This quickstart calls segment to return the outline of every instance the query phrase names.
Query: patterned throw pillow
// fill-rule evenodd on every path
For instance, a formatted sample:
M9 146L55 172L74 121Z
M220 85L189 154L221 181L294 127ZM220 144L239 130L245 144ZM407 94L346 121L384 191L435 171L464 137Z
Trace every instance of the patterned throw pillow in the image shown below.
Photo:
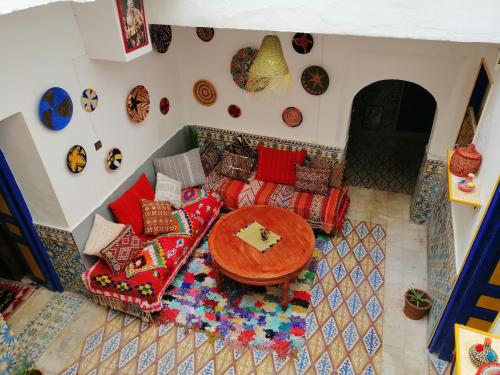
M250 144L243 135L242 135L237 138L237 140L227 146L225 150L233 154L247 157L253 159L257 159L257 152Z
M215 146L212 142L210 142L205 149L205 151L200 155L202 165L206 176L208 176L210 173L215 167L219 162L221 158Z
M131 225L127 225L120 233L118 237L113 240L108 246L101 250L101 257L108 265L114 274L120 273L128 264L132 262L141 251L143 246L141 239L137 236L134 233Z
M84 254L92 256L100 256L100 251L104 248L116 238L121 232L125 228L124 224L115 223L105 219L105 218L98 214L95 214L94 222L88 239L85 246Z
M297 191L323 195L328 195L328 183L330 175L330 169L320 169L296 165L296 176L297 176L294 188Z
M346 164L346 159L339 162L334 162L330 160L322 158L312 158L310 164L310 168L325 169L330 169L331 171L329 182L329 187L341 188L342 185L344 172Z
M145 199L141 199L141 203L143 215L144 227L144 233L147 235L157 235L174 231L176 228L173 223L171 205L169 201L150 201Z
M199 149L197 148L184 153L176 155L153 160L156 173L161 173L173 179L181 182L183 189L204 184L206 179L200 157Z
M155 201L169 201L173 207L177 208L177 209L181 207L181 182L170 178L160 173L157 173L156 187L155 192Z
M216 172L227 177L243 181L247 181L251 174L252 170L253 160L247 157L233 154L225 150L222 159L215 169Z

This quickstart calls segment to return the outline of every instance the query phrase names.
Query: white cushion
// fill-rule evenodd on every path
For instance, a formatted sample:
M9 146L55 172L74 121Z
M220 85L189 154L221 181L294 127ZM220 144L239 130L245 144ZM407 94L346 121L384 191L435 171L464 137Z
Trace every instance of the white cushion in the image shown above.
M115 223L105 219L100 214L95 214L94 222L88 239L85 246L84 254L94 256L100 256L100 251L112 242L121 232L125 228L124 224Z
M155 201L169 201L173 207L177 208L177 209L181 207L181 182L166 176L160 173L157 173L156 187L155 192Z

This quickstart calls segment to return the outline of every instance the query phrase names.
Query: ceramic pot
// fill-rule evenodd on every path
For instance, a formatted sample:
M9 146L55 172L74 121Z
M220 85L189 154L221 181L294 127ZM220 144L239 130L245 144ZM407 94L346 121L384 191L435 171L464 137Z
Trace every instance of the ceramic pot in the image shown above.
M467 177L469 173L476 174L480 166L482 160L482 156L476 149L474 144L470 144L465 147L458 147L453 154L450 161L450 172L455 175L461 177Z
M404 312L407 317L413 320L419 320L423 318L430 309L432 307L432 303L431 298L428 293L419 289L414 289L420 292L424 293L424 298L431 301L425 306L416 307L410 299L410 291L408 290L405 294L405 301Z

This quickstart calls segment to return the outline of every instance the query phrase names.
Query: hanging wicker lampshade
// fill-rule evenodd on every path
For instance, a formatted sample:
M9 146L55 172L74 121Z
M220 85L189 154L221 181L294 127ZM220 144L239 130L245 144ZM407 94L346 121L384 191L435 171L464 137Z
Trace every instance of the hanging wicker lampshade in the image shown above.
M280 83L289 84L291 80L287 63L284 57L280 41L277 35L268 35L263 38L261 46L258 53L249 70L246 88L249 91L253 92L258 91L265 87L272 87Z

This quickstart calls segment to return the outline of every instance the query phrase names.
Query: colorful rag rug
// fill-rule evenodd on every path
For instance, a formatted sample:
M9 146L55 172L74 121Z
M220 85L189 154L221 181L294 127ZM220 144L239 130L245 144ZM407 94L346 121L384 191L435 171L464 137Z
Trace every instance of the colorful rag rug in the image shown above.
M223 291L219 291L216 285L213 263L209 252L207 240L192 255L190 261L179 273L163 297L164 307L158 320L163 323L170 322L204 332L210 336L221 337L229 345L234 348L246 349L250 347L265 350L275 350L281 359L304 345L304 336L306 329L305 319L310 310L311 288L316 276L314 270L316 262L313 258L308 267L304 269L290 285L291 303L284 312L280 304L281 290L279 286L257 287L244 285L225 278Z
M5 318L3 319L8 319L14 311L17 308L21 305L38 289L38 285L28 285L13 281L0 280L0 313Z
M52 341L64 328L68 324L82 304L84 300L74 295L56 293L47 303L38 314L36 318L29 322L18 335L18 347L25 355L29 361L36 362L47 348Z
M303 344L295 357L279 358L276 352L267 350L245 349L234 350L222 340L199 331L186 329L172 323L150 326L131 316L110 310L106 322L86 337L81 346L80 358L76 360L64 371L64 375L107 373L126 374L228 374L329 374L334 373L342 375L355 374L369 375L381 374L384 271L386 227L376 224L346 220L341 234L331 239L324 235L317 236L317 247L321 253L316 266L316 278L312 289L311 310L306 317L306 327Z

